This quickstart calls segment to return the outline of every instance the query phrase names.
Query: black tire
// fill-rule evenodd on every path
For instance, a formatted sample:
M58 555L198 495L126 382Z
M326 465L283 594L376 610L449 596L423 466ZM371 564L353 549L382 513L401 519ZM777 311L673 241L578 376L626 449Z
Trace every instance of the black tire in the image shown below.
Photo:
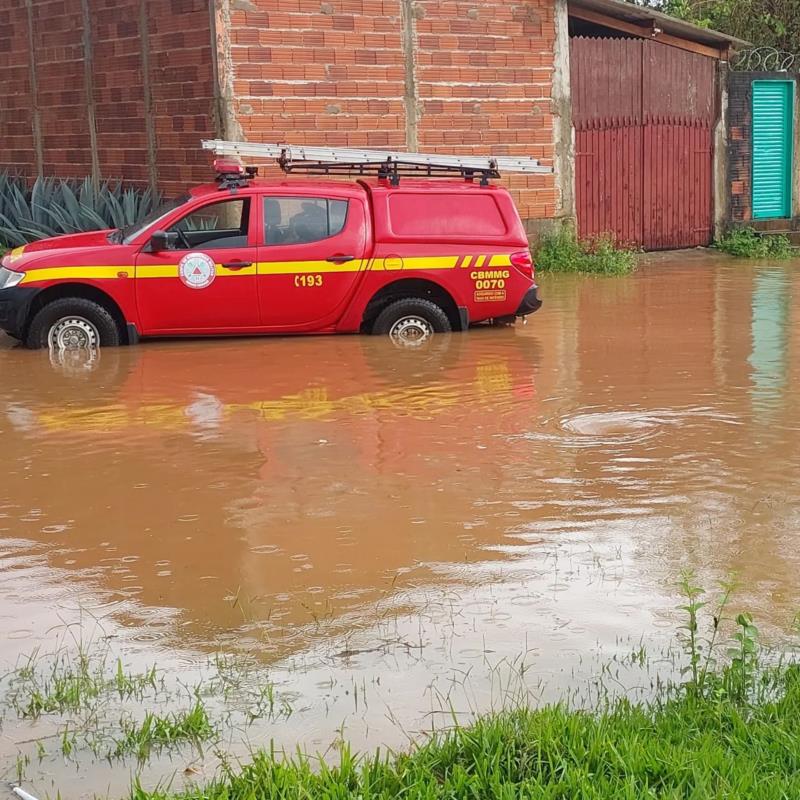
M435 303L427 299L410 297L394 301L381 311L375 321L372 332L378 335L388 335L395 343L407 346L416 346L427 343L433 334L449 333L452 329L449 319L443 309ZM418 328L421 336L416 341L412 338L402 341L402 334L399 325L406 321L412 326L409 331Z
M106 308L95 302L84 298L70 297L54 300L36 313L29 327L25 341L26 346L31 349L48 348L50 331L59 320L76 317L86 320L95 328L99 336L98 346L103 347L115 347L121 344L121 333L116 321Z

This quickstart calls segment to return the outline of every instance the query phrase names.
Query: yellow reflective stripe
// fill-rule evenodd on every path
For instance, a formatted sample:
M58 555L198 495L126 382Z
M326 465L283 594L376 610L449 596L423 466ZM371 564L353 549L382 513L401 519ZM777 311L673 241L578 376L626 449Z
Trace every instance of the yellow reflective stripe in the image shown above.
M55 280L94 279L116 279L119 272L128 271L132 276L133 272L133 266L79 266L77 267L62 267L35 269L26 272L21 284Z
M393 262L402 261L402 270L448 269L455 268L461 256L456 255L454 256L437 256L403 257L377 258L372 260L370 269L379 271L386 269L385 264L387 260ZM388 271L397 271L398 267L389 267Z
M319 260L303 261L260 262L241 269L230 269L216 263L216 272L218 277L260 276L311 273L349 273L361 271L369 264L372 270L398 271L397 263L402 262L401 270L421 270L454 269L462 257L458 255L443 256L429 256L377 258L372 260L360 259L339 263ZM130 265L114 266L87 266L43 268L28 271L21 284L56 280L95 279L116 279L120 277L119 273L127 273L126 277L134 277L134 267ZM135 278L179 278L178 264L154 264L135 267ZM510 255L493 255L488 257L480 256L476 258L475 267L498 267L510 265ZM465 256L465 266L475 257ZM392 262L388 269L384 266L387 261Z
M136 268L136 278L178 278L179 273L177 264L172 265L141 265Z
M136 270L136 278L179 278L179 268L177 264L173 265L141 265ZM238 269L229 269L216 262L215 266L217 277L223 277L252 276L256 275L256 264Z
M337 264L329 261L306 261L258 262L258 275L272 275L306 273L358 272L367 264L366 260L355 259L351 261Z

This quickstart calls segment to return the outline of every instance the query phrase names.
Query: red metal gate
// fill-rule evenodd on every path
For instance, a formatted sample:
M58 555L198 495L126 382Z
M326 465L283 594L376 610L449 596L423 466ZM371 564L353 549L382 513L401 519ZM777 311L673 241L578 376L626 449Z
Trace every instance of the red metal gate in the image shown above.
M647 249L666 249L709 244L713 236L712 135L716 111L716 64L713 59L645 39L575 37L571 39L572 112L576 139L576 199L579 233L583 238L612 233L618 241L634 243Z

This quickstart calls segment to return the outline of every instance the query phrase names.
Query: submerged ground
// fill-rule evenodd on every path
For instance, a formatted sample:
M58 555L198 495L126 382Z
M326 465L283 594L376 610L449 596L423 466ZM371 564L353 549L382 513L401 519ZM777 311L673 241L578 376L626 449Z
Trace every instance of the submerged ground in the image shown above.
M613 690L648 697L658 676L674 674L675 660L665 656L676 624L676 579L686 566L707 586L735 571L742 585L736 601L756 613L768 637L780 642L800 605L797 538L800 485L800 337L795 300L800 298L797 262L752 264L692 253L656 258L629 278L545 278L543 310L515 329L472 330L422 354L399 353L382 340L360 337L148 343L134 349L104 352L91 368L12 348L0 339L0 450L4 462L0 504L0 671L7 671L0 742L0 779L19 778L39 797L125 796L135 775L146 784L209 780L223 761L248 758L250 749L265 745L332 754L343 740L357 750L398 747L508 702L562 699L590 706ZM80 675L80 653L89 654L88 682L121 668L131 686L31 713L35 692L45 699L58 677ZM141 747L141 725L148 710L188 726L179 746ZM200 736L200 718L188 716L200 702L214 731ZM159 677L136 684L154 664Z

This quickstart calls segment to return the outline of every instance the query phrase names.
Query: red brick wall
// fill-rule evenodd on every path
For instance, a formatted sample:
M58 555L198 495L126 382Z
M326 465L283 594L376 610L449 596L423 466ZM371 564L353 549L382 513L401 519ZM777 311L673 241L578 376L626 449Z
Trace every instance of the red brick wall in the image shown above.
M115 176L115 169L121 166L126 180L144 185L148 180L147 138L143 94L141 46L139 32L139 0L102 0L91 4L97 8L91 19L94 67L93 82L99 159L102 175ZM85 95L80 99L85 103Z
M407 134L407 41L403 35L402 0L237 0L230 18L233 109L241 134L248 140L337 146L406 148L413 144ZM551 166L554 153L551 101L554 37L553 0L535 0L531 2L416 0L411 41L416 103L412 114L418 149L428 151L533 155ZM514 191L523 220L554 217L558 198L553 176L508 176L504 181Z
M152 97L158 152L159 174L162 185L185 188L187 184L209 181L208 154L200 149L200 140L217 137L214 120L214 108L216 89L213 67L215 56L212 46L208 0L148 0L148 15L150 39L150 68ZM104 0L112 5L116 0Z
M553 0L539 0L528 3L488 1L468 3L443 0L425 0L416 3L422 12L416 22L417 42L416 68L422 111L419 140L420 149L464 153L494 153L500 155L527 155L541 159L543 164L552 165L554 136L551 102L554 38ZM555 216L556 192L553 176L507 176L503 181L513 190L522 219L549 218Z
M35 170L36 159L32 134L33 117L30 99L30 77L28 61L28 28L27 13L21 0L0 0L0 169L5 165L14 165L27 174Z
M457 2L446 0L232 0L229 24L230 70L222 63L223 78L230 74L231 111L235 121L226 132L252 140L367 147L532 155L552 165L554 132L550 98L554 39L553 0ZM146 0L152 123L157 144L158 181L168 192L208 177L208 156L199 149L199 139L214 136L215 83L208 0ZM146 183L149 177L146 97L143 82L143 45L139 23L139 0L90 0L93 69L91 78L100 176ZM33 0L35 60L46 175L81 176L91 173L90 125L85 87L81 0ZM0 0L12 6L0 27L0 101L13 113L0 115L0 166L35 174L27 37L28 29L24 0ZM507 176L524 220L554 217L558 199L553 176ZM413 11L412 24L404 26L403 9Z
M44 174L65 177L83 177L92 173L90 117L85 80L83 14L80 0L32 0L34 52L38 97L31 92L27 11L22 0L2 0L13 7L1 18L0 36L0 166L35 177L36 164L31 107L35 101L40 109ZM215 91L209 9L206 0L147 0L151 118L155 132L157 176L162 189L170 193L208 177L207 159L199 147L200 139L215 135L213 117ZM91 19L92 90L100 177L145 184L149 181L147 124L143 75L143 44L139 26L139 0L88 0Z
M398 0L252 0L231 11L230 34L233 74L234 110L246 139L257 141L346 146L403 147L405 143L404 64L399 26L400 8Z

